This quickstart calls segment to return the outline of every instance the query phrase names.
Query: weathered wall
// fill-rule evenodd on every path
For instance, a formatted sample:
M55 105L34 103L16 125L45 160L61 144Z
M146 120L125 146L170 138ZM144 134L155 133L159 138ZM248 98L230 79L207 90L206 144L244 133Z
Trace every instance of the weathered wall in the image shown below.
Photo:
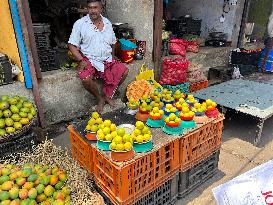
M0 52L7 55L13 61L20 67L21 67L21 63L19 54L15 35L9 5L8 0L1 0L0 7ZM22 82L23 79L23 75L19 76L19 77Z
M89 113L91 108L94 108L96 101L94 97L84 89L75 71L67 71L55 70L57 71L45 72L43 78L40 83L40 93L45 113L46 120L46 124L50 125L65 121L69 121L82 116ZM129 74L127 78L123 84L119 87L120 96L114 96L120 98L124 97L128 84L135 80L135 77L139 72L141 66L144 62L148 64L151 69L153 66L150 59L146 59L142 61L135 61L131 64L128 65L129 70ZM0 86L0 95L20 95L25 96L33 100L32 91L25 88L24 84L18 82L8 85ZM123 105L119 99L118 104L119 109ZM108 112L110 109L108 105ZM107 112L107 106L106 109Z
M224 32L228 34L228 40L232 40L232 35L235 25L238 27L238 24L236 24L236 20L238 20L238 16L236 16L236 10L241 8L241 4L243 7L244 0L238 0L240 5L235 6L231 6L231 9L229 13L225 15L225 22L223 23L220 22L220 18L223 12L222 13L223 4L223 0L201 0L203 1L197 0L172 0L172 9L173 7L175 17L183 16L188 14L195 18L202 19L202 25L201 32L202 30L201 36L206 37L208 36L208 33L216 31Z
M123 23L127 23L134 28L135 35L136 39L141 40L147 41L147 48L148 52L152 53L153 47L153 27L154 5L154 0L126 0L128 1L120 0L107 0L107 12L110 19L112 23L122 22Z

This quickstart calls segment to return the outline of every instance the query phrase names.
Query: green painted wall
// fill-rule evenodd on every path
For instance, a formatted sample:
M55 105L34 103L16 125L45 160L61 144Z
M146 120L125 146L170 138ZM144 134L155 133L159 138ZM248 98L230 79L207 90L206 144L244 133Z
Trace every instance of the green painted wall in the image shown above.
M253 22L255 23L255 27L253 33L253 35L257 36L262 38L267 31L267 27L268 19L271 13L272 7L272 0L252 0L251 2L248 19L248 22Z

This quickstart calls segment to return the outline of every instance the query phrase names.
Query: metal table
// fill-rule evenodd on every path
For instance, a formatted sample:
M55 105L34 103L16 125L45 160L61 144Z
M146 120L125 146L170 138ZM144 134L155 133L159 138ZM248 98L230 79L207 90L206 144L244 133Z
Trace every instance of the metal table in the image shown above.
M239 112L252 116L258 119L257 127L258 131L253 143L254 145L258 145L261 139L262 132L265 120L269 118L273 115L273 81L259 82L255 81L245 80L233 80L204 89L195 93L194 96L200 99L211 99L221 106L232 109Z

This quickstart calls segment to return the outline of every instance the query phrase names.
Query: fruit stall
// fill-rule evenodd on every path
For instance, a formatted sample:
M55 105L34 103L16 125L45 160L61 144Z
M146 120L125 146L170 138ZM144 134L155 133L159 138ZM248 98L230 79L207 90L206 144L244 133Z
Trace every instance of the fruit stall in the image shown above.
M28 150L34 145L38 143L32 131L32 127L36 125L38 120L37 119L37 110L35 105L28 99L24 96L1 96L0 101L0 157L2 158L14 153L23 151Z
M102 205L103 201L102 197L92 189L92 180L87 172L81 168L77 162L68 154L68 151L55 146L52 142L47 140L39 144L33 129L36 124L37 118L37 113L35 105L30 100L23 96L1 96L0 103L0 205L32 205L41 204L45 205L49 204L64 205L74 204L79 205L87 205L91 204L98 205Z
M148 85L146 80L138 80L128 86L127 93L128 102L126 108L103 115L93 112L89 118L77 123L71 124L69 127L73 158L93 176L99 191L105 198L107 204L126 205L163 204L172 204L179 198L183 197L215 174L217 170L221 143L224 115L220 113L215 102L209 99L201 101L190 94L186 94L178 90L165 89Z

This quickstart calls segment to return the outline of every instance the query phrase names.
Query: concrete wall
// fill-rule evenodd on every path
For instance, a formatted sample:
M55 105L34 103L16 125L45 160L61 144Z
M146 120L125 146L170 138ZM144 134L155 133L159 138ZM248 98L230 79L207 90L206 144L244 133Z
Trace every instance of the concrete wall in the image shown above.
M175 17L183 16L188 14L195 18L202 19L202 25L201 32L202 30L201 36L206 37L208 36L208 33L216 31L224 32L228 34L228 40L232 40L232 34L235 26L239 27L236 21L240 20L236 14L236 10L241 8L243 6L244 0L238 0L240 5L235 6L231 6L231 10L228 14L224 14L225 16L225 22L223 23L220 22L220 18L223 12L222 13L223 4L223 0L172 0L172 4L171 8L173 8L174 13Z
M6 54L10 59L20 67L21 67L21 63L18 49L15 35L9 5L8 0L1 0L0 7L0 53ZM19 80L23 81L24 80L24 76L22 74L19 76Z
M127 23L134 28L135 35L136 39L141 40L147 41L147 51L152 53L153 47L153 27L154 5L154 0L126 0L128 1L120 0L107 0L107 12L110 19L112 23L122 22L123 23Z
M50 125L58 123L65 121L69 121L82 116L91 112L91 110L95 107L96 101L94 97L84 89L75 71L65 71L57 70L53 71L44 73L43 78L40 83L40 93L45 113L46 121L46 125ZM135 76L138 75L141 66L144 62L148 64L150 68L154 67L152 66L150 58L148 58L142 61L135 61L131 64L128 65L129 70L129 74L125 82L121 85L119 89L120 95L114 98L121 98L125 96L126 91L128 84L135 80ZM21 95L33 100L32 91L25 88L24 84L17 82L16 83L2 86L0 86L0 95ZM119 99L118 103L118 107L122 107L123 103ZM106 110L110 109L109 105Z

